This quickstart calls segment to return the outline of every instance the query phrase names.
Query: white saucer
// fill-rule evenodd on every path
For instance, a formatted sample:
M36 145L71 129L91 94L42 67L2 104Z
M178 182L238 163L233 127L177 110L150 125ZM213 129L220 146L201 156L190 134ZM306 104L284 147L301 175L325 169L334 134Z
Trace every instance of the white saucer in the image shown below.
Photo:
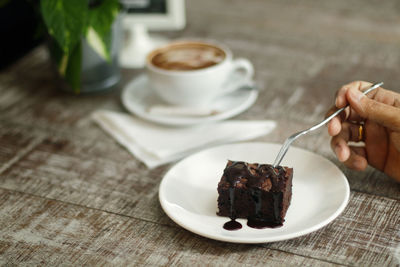
M239 143L220 146L201 151L179 162L170 169L162 180L159 190L159 198L162 208L171 219L184 228L196 234L216 240L239 243L261 243L279 241L298 237L320 229L336 218L344 209L348 203L350 192L349 185L346 178L339 168L328 160L321 156L299 148L291 147L281 165L293 167L294 171L292 193L292 199L283 226L278 228L255 229L247 226L246 220L238 219L244 228L234 231L223 230L223 225L230 218L217 216L217 186L228 159L245 161L255 163L272 163L281 146L282 145L267 143Z
M154 106L167 105L149 88L147 75L143 74L138 77L128 84L124 89L121 96L122 102L126 109L130 112L143 119L158 123L169 125L175 125L179 126L196 124L227 119L237 115L249 108L255 101L258 95L258 91L256 88L240 90L231 93L217 99L212 103L210 103L210 110L217 110L216 114L212 114L204 116L171 115L155 114L148 111ZM254 86L249 80L249 86Z

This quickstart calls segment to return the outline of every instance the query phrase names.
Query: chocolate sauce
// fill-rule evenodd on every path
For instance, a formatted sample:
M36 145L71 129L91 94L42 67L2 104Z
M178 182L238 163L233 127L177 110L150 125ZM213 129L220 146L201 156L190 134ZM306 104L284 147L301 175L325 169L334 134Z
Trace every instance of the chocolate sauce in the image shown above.
M272 221L266 221L252 218L248 218L248 220L247 225L252 228L260 229L267 228L273 228L278 227L283 225L281 223L277 223Z
M242 228L242 226L239 222L235 221L236 217L236 215L234 212L234 206L235 192L236 184L239 183L241 178L245 177L249 174L243 169L247 169L244 163L238 162L231 164L232 168L228 168L225 170L225 174L230 184L229 190L230 212L230 216L229 216L231 220L225 223L223 227L224 229L229 230L237 230Z
M235 187L230 187L229 190L230 209L230 216L228 216L232 219L230 220L235 220L236 216L236 214L234 212L234 203L235 191Z
M282 199L281 200L282 195L278 193L273 193L272 196L273 196L274 210L274 214L275 220L278 220L279 218L279 204L281 203Z
M238 230L242 228L242 227L241 223L240 223L235 220L231 220L227 222L223 225L223 228L226 230L234 231L232 230Z
M248 219L247 225L250 227L259 229L268 228L273 228L277 227L282 226L282 223L280 223L279 212L279 205L281 202L280 193L272 193L273 202L274 218L271 220L260 219L262 218L261 209L261 205L257 203L261 203L261 190L258 196L257 192L256 194L251 193L253 198L257 198L258 197L257 201L255 201L255 214L254 216L250 216Z
M238 161L233 163L225 169L224 174L227 180L230 185L229 190L230 212L230 220L224 224L223 228L227 230L237 230L242 228L241 224L235 220L237 215L234 213L235 195L235 191L237 184L241 182L242 179L246 180L247 187L250 188L250 193L255 205L254 215L248 218L247 225L250 227L260 229L268 227L272 228L282 226L279 219L279 215L280 211L279 206L281 202L281 193L272 193L273 201L273 206L274 220L263 221L261 212L262 208L262 187L268 178L270 181L271 190L277 190L279 187L279 181L278 177L284 169L279 166L275 169L270 165L248 164Z
M255 204L255 216L258 217L261 215L261 205L262 201L261 199L262 191L260 189L256 188L257 189L252 188L251 190L250 188L251 196Z

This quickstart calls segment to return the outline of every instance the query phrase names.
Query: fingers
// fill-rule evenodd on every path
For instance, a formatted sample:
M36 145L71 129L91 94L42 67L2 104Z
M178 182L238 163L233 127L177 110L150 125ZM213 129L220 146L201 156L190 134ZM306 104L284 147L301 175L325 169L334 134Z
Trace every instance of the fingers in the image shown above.
M341 130L341 124L344 119L345 121L345 113L343 112L337 116L332 119L327 125L328 129L328 132L330 136L336 136ZM325 118L329 117L332 114L336 111L337 111L337 107L333 107L325 114Z
M338 91L337 94L335 104L337 108L341 108L349 104L346 98L346 94L349 89L353 89L361 91L361 89L370 87L372 84L368 82L362 81L355 81L341 87Z
M368 162L366 158L366 152L365 148L361 147L350 146L350 150L351 152L350 156L348 160L344 162L345 165L350 168L353 169L360 171L365 170L368 165Z
M358 134L359 125L349 123L345 122L342 126L342 131L338 135L333 137L331 141L331 146L338 159L342 162L348 167L357 170L364 170L368 164L366 156L366 151L364 147L349 146L348 143L349 141L358 142L359 137Z
M357 88L350 88L346 93L347 100L348 100L351 106L359 115L365 119L368 119L395 131L400 131L400 109L394 106L398 100L396 94L383 89L379 89L378 88L379 92L375 92L375 96L378 97L378 93L381 100L383 99L386 103L392 103L393 105L382 103L363 95Z
M344 162L349 158L350 154L350 152L348 144L349 141L355 142L359 142L359 125L353 124L348 122L344 122L341 126L342 126L342 128L340 132L331 139L331 145L332 149L335 153L340 161Z
M340 108L350 104L349 103L349 102L346 95L349 90L354 90L363 91L371 86L372 84L368 82L360 81L356 81L345 85L340 88L337 93L336 101L335 103L337 108ZM363 121L363 119L350 105L350 107L346 114L346 119L355 122L359 122ZM367 94L369 97L373 97L373 92L371 92Z
M347 122L345 122L341 124L341 131L331 139L331 144L333 149L338 143L339 144L345 143L346 144L350 141L355 142L359 142L359 129L360 125Z
M334 151L336 155L339 160L340 161L344 163L344 165L352 169L359 170L363 170L368 166L368 162L366 156L366 151L364 147L348 146L347 143L346 144L342 146L342 145L336 147Z
M362 119L352 108L347 108L337 116L332 119L327 125L328 129L328 132L330 136L336 136L340 132L342 128L341 124L342 122L347 120L358 124L363 121L363 117ZM326 113L325 118L329 116L334 113L338 109L335 107L333 107Z
M337 116L336 116L329 122L327 126L328 128L328 134L331 136L335 136L339 134L342 129L341 121L339 117Z
M338 134L341 130L341 123L349 118L351 110L349 109L351 108L347 108L342 112L340 113L335 117L327 124L328 130L329 135L334 136ZM338 108L334 106L325 114L325 118L329 117L331 115L338 110Z
M343 86L339 89L336 95L335 106L329 110L325 117L327 117L338 109L348 105L348 101L346 97L346 93L351 89L355 89L360 90L364 88L370 87L372 84L368 82L360 81L357 81L350 83ZM338 117L331 120L328 124L328 133L332 136L337 135L341 130L341 126L340 124L342 121L349 120L353 122L360 122L363 120L359 114L351 107L346 109L345 108L345 112L340 113Z
M364 134L365 142L367 145L367 149L369 157L367 157L370 165L380 170L383 170L385 165L386 159L388 156L387 152L389 148L390 144L389 136L388 135L388 131L383 127L375 122L368 120L364 126Z
M400 94L392 91L381 88L378 88L378 89L370 93L372 95L368 94L368 97L377 101L391 106L398 107L399 107L400 99Z
M331 143L331 147L339 161L344 162L346 162L349 158L351 153L348 144L343 139L339 139L335 140L332 139Z

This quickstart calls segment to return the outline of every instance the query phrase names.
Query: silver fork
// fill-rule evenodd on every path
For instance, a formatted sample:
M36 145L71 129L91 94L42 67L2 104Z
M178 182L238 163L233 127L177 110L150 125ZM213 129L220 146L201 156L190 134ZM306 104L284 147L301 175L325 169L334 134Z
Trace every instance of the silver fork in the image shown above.
M296 133L287 138L281 148L276 158L275 159L273 166L274 168L278 166L287 152L291 144L299 137L317 129L329 122L329 121L340 113L346 108L349 106L347 106L338 110L321 122L311 127L310 128ZM375 89L383 85L383 81L379 83L373 84L372 86L362 93L365 95Z

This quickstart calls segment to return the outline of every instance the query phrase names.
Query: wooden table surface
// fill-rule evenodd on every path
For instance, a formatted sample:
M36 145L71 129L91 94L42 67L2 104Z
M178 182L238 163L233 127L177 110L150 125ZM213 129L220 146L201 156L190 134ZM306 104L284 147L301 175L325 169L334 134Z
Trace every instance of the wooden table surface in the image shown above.
M123 70L123 80L118 88L106 94L73 96L59 91L60 86L52 73L48 53L44 47L39 47L10 67L0 73L0 265L147 265L151 266L166 265L207 265L252 266L257 265L286 266L290 265L313 266L394 266L400 264L400 185L380 172L370 168L363 172L350 171L337 161L329 147L329 138L326 131L299 139L295 145L322 155L338 165L347 177L351 188L350 203L339 217L322 229L307 235L287 241L253 245L225 243L201 237L183 229L168 218L158 203L158 185L171 164L149 170L90 120L90 114L97 109L124 111L120 101L121 87L143 71ZM164 33L169 37L195 37L215 39L229 45L236 56L249 58L255 66L257 83L260 89L259 98L249 110L239 115L236 119L274 119L279 124L272 133L256 140L268 142L283 142L288 134L305 128L322 119L326 110L333 102L334 93L341 85L353 80L384 81L386 88L399 91L400 79L400 3L395 0L380 1L346 0L331 1L233 0L187 0L187 27L181 32Z

